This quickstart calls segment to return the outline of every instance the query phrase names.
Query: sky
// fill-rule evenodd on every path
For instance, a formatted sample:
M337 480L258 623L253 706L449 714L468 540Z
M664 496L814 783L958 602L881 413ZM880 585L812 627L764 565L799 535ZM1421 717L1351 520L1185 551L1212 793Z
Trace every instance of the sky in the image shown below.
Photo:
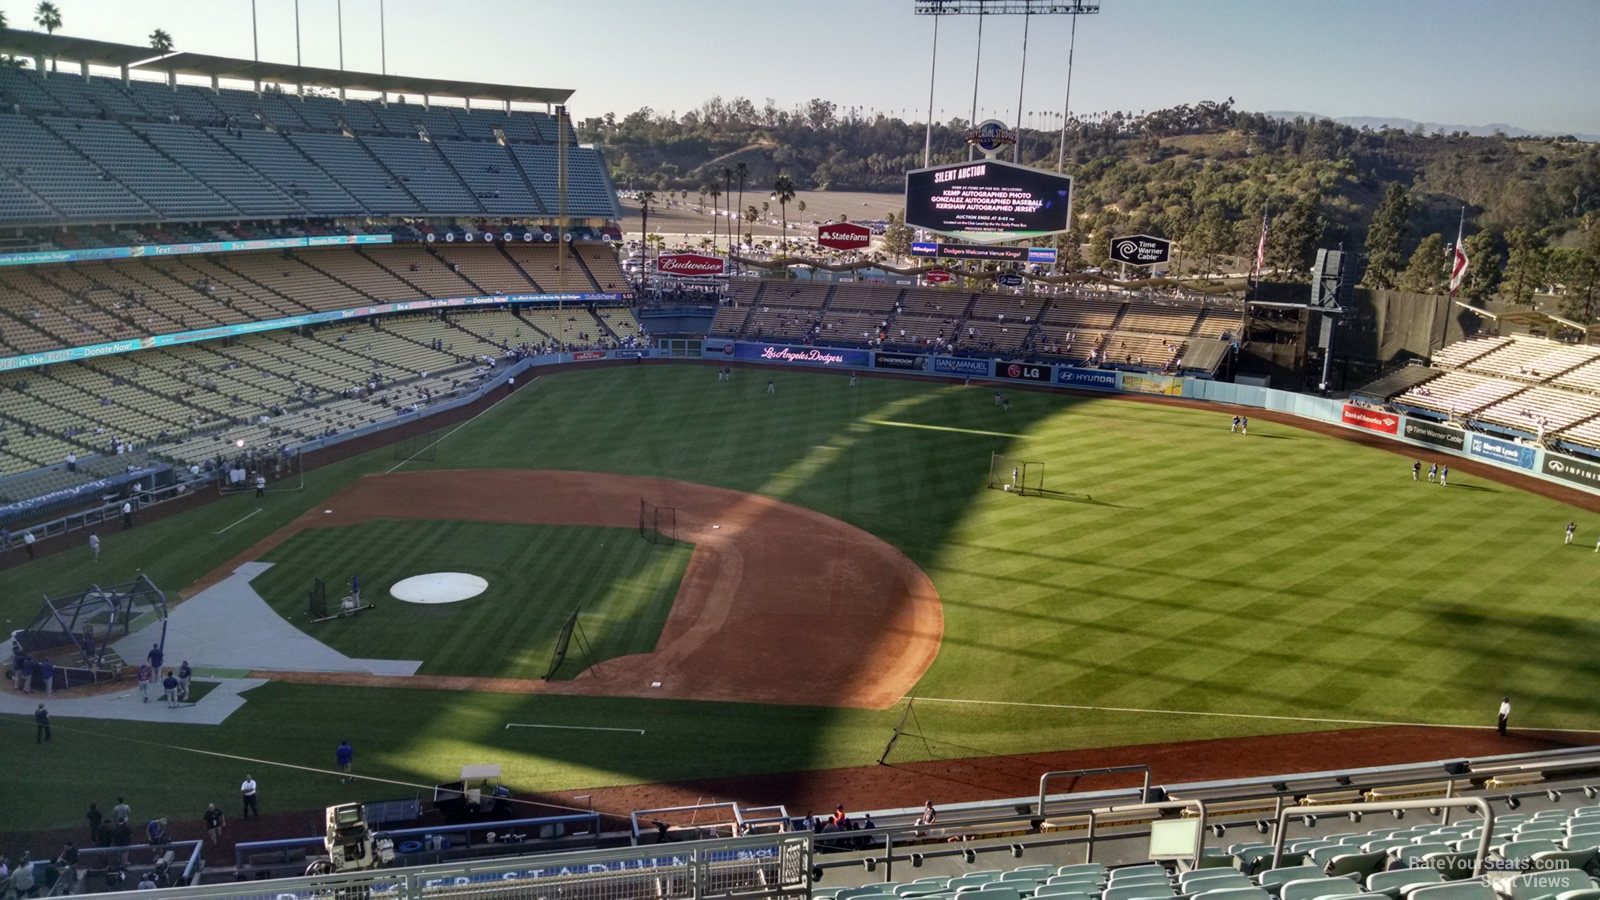
M1599 0L1104 0L1101 14L1080 17L1072 73L1072 111L1145 110L1232 96L1240 109L1306 111L1329 116L1374 116L1463 125L1505 123L1542 132L1600 134ZM644 108L682 113L714 95L792 107L814 97L921 121L928 107L934 19L913 14L913 0L522 0L469 3L450 0L383 0L388 72L573 89L572 113L579 118ZM1023 16L984 16L980 61L977 16L941 17L932 113L940 122L971 114L976 62L978 117L1041 125L1064 106L1070 17L1035 17L1030 21L1025 90L1017 116ZM57 0L68 35L143 44L155 27L170 32L178 50L251 57L251 0ZM300 0L300 58L306 65L339 66L338 13L342 5L345 68L380 70L380 0ZM296 59L294 0L256 0L261 58L292 64ZM33 0L0 0L11 27L32 28Z

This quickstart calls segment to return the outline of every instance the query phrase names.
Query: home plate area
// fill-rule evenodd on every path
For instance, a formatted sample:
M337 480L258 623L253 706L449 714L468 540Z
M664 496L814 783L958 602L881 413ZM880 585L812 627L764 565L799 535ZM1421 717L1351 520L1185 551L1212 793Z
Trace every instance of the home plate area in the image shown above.
M478 596L487 590L488 582L479 576L457 572L437 572L409 577L396 582L390 589L391 597L404 602L429 605L455 603Z

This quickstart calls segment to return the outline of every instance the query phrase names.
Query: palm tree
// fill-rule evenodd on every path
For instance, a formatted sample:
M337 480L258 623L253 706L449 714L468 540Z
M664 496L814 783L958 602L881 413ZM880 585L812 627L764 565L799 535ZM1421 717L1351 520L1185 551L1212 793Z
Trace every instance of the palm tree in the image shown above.
M743 210L744 206L742 196L745 180L748 174L748 166L743 162L739 162L734 168L734 174L738 181L738 204Z
M781 174L776 178L772 196L780 205L782 221L780 247L787 247L787 220L786 215L787 203L795 198L794 186L791 178L785 174Z
M733 198L732 181L734 172L730 167L725 166L722 171L724 178L724 189L727 200L725 207L726 216L730 224L728 228L729 238L729 251L731 256L733 249L733 236L734 228L732 223L737 222L737 217L732 213L731 204Z
M716 237L718 233L718 224L716 220L716 212L719 207L718 202L723 193L721 188L717 187L714 183L709 186L708 194L713 198L713 239L712 244L714 250L716 245Z
M150 47L160 53L164 54L170 52L173 47L173 40L169 33L162 29L156 28L149 36Z
M753 245L753 229L760 216L760 211L753 205L749 205L744 212L744 218L749 224L750 230L746 235L746 242Z
M41 0L36 9L34 21L37 25L53 35L54 31L62 26L62 18L59 9L49 0ZM51 72L55 71L55 60L51 59Z
M649 246L648 215L656 200L655 192L649 190L640 193L639 198L642 214L641 234L643 239L645 267L648 270Z

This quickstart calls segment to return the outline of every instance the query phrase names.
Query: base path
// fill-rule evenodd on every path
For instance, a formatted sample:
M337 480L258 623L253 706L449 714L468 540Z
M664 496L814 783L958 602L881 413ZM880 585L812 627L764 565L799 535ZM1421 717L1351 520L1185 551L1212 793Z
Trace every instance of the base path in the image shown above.
M761 496L671 480L587 472L507 470L436 470L364 477L246 551L205 580L228 573L243 562L257 559L292 535L308 528L345 526L377 518L461 520L638 528L641 497L654 505L677 508L678 538L696 545L655 651L606 661L567 681L369 675L350 673L262 672L263 677L301 682L717 700L884 709L898 701L933 663L943 631L942 608L930 579L903 553L875 536L826 515Z

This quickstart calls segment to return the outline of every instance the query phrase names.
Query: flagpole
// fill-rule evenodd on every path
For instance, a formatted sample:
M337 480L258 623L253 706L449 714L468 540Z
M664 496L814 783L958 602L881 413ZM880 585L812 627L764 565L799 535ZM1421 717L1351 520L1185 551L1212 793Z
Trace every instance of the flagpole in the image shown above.
M1250 301L1258 300L1259 282L1259 276L1261 268L1264 263L1265 245L1269 215L1269 205L1264 204L1263 211L1263 217L1261 234L1258 240L1258 247L1256 257L1253 264L1252 273L1250 281Z
M1451 272L1449 286L1449 298L1454 300L1458 287L1456 272L1456 263L1464 254L1463 242L1465 205L1461 207L1460 217L1458 221L1458 237L1451 256Z

